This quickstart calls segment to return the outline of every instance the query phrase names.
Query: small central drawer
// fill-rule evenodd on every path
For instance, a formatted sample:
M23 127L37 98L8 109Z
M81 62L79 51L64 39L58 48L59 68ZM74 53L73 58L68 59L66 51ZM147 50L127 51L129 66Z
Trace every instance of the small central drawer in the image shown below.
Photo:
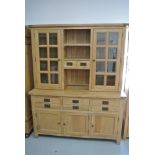
M77 98L69 98L65 97L67 98L63 98L63 109L66 110L73 110L88 111L89 109L89 99Z
M73 68L77 66L77 61L64 61L64 67L67 68L65 67L69 68Z
M89 68L89 61L78 61L77 66L80 68Z

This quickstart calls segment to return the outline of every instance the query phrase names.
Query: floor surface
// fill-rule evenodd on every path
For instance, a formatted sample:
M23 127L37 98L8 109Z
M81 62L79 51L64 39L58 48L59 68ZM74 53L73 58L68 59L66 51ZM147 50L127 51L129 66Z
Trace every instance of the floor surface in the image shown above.
M116 144L116 142L115 141L107 140L101 140L73 138L68 138L49 136L44 136L34 137L33 132L29 137L25 139L25 155L128 155L129 153L129 140L127 139L126 141L122 140L121 141L120 145Z

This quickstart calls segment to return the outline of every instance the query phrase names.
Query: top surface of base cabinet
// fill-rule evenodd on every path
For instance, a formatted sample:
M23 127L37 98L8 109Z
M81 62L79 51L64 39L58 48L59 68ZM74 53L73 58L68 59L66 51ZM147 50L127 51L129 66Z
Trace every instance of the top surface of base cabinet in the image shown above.
M84 24L80 25L76 24L77 25L38 25L30 26L31 30L32 44L33 64L35 88L46 89L68 89L100 91L120 91L122 83L123 60L124 56L124 50L126 31L127 24L90 24L92 25Z

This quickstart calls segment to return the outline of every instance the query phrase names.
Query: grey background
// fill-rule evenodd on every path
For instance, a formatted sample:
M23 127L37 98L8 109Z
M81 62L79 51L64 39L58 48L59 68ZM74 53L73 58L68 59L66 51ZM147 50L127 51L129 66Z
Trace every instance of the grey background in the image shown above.
M129 10L129 6L128 1L130 0L25 0L25 24L27 25L40 24L74 24L79 23L77 24L84 23L128 23Z

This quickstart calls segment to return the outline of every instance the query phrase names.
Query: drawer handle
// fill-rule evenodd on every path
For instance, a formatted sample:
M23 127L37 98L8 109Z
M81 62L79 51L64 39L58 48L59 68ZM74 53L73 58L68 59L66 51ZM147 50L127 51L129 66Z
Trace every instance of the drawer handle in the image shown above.
M56 124L60 125L62 123L59 122Z
M67 62L67 66L73 66L73 63L71 62Z
M50 99L44 98L44 102L50 102Z
M64 126L67 124L63 123Z
M106 107L102 107L102 111L108 111L108 108Z
M86 63L80 63L80 66L87 66Z
M73 108L72 106L73 110L79 110L79 106L73 106Z
M94 125L91 125L91 127L94 127Z
M102 101L102 105L108 105L109 103L109 101Z
M45 103L44 106L44 108L50 108L50 104L49 103Z
M79 100L72 100L72 103L79 103Z

